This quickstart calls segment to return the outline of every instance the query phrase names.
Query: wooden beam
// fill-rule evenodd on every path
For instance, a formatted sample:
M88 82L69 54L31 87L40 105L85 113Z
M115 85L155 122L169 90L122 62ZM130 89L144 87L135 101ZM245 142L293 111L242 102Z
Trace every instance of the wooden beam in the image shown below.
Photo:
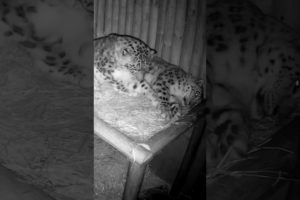
M99 118L95 114L94 119L94 130L95 134L117 149L119 151L132 161L137 163L142 164L148 161L153 155L153 153L144 146L141 144L137 143L133 140L117 130Z
M141 188L147 164L146 163L141 165L135 162L131 162L129 165L127 174L127 178L123 194L123 200L136 200L138 196L140 189Z

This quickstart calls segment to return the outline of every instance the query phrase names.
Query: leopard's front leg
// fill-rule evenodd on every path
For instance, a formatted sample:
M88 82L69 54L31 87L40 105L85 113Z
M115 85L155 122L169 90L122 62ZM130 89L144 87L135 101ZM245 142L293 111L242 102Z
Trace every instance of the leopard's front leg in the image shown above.
M144 95L151 100L153 106L158 106L160 102L158 97L154 90L152 88L146 81L142 80L140 81L136 80L135 82L130 83L129 89L129 93L132 94L136 94L132 96L134 96L138 94L142 94Z
M107 69L104 67L97 65L97 63L96 62L96 67L94 67L94 79L96 84L102 84L106 82L111 84L114 90L121 93L125 93L128 94L129 90L127 89L125 84L124 84L122 80L120 80L116 79L113 75L113 70L111 69Z
M177 120L180 115L180 105L178 103L174 102L170 102L166 100L161 98L161 101L158 106L161 112L161 117L168 121L172 119L173 119Z

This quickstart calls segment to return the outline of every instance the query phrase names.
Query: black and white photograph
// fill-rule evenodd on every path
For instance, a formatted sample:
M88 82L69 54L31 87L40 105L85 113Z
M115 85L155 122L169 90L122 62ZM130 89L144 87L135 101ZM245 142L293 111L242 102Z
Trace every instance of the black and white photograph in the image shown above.
M0 0L0 200L233 200L298 200L300 195L300 0L63 0Z
M197 0L113 0L96 0L95 4L94 51L94 127L95 134L94 147L94 185L95 199L119 199L128 200L139 199L143 200L174 199L197 199L198 191L205 199L205 142L200 146L205 124L204 108L205 88L205 39L204 35L205 17L205 2Z
M92 68L93 50L93 2L77 0L0 0L0 7L1 18L0 25L0 108L0 200L89 200L93 199L93 72Z

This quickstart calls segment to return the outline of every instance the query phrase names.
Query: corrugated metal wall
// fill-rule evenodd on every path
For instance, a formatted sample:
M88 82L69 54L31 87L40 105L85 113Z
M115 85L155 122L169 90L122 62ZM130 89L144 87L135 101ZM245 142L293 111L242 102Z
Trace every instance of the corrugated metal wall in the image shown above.
M95 0L95 32L94 37L100 37L110 33L115 33L131 35L140 38L150 46L158 51L158 55L167 61L180 66L186 71L192 73L195 77L205 79L205 51L204 47L205 41L204 35L205 25L204 16L205 4L205 0Z

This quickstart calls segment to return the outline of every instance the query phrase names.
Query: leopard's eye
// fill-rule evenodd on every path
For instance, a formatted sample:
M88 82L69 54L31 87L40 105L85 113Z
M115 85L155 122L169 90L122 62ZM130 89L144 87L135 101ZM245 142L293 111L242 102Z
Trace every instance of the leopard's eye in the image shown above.
M300 81L298 80L296 80L295 85L297 87L299 87L300 83Z
M127 49L123 49L122 54L123 56L127 56L129 53Z
M201 97L201 92L197 91L196 90L195 95L198 99L199 98Z
M299 90L300 84L300 80L298 79L297 79L294 84L292 91L293 94L297 93Z

